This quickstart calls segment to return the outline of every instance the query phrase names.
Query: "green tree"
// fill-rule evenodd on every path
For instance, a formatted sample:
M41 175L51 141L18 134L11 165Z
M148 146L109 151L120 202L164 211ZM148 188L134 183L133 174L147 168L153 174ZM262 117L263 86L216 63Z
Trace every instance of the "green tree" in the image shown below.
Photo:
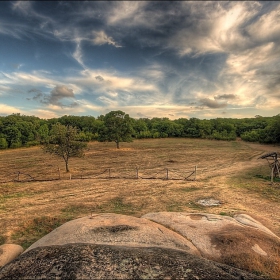
M8 144L5 138L4 137L0 137L0 149L7 149L8 148Z
M102 142L105 141L111 142L115 142L117 146L118 150L119 148L119 143L122 142L131 142L132 140L132 136L133 130L132 125L132 121L128 114L126 114L119 110L117 111L112 111L105 115L103 119L103 126L100 128L98 140Z
M21 140L21 134L19 130L16 126L17 125L10 125L6 127L5 126L4 133L6 136L6 141L8 142L8 146L9 148L13 148L20 147L21 145L20 138Z
M69 172L69 165L68 167L69 158L74 157L84 157L84 151L87 147L87 143L79 141L77 141L78 131L76 127L69 126L65 126L59 123L53 125L51 130L49 139L45 143L43 147L44 151L58 156L63 158L66 168L66 172Z
M44 124L40 126L38 130L38 132L39 138L41 143L45 143L47 141L49 134L49 129L47 124Z

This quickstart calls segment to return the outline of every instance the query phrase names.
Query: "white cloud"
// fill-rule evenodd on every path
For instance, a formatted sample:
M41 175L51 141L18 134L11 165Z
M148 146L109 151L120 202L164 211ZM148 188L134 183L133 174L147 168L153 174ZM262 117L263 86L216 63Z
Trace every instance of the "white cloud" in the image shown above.
M137 76L133 77L129 77L125 76L120 73L116 73L107 71L96 71L87 69L87 70L82 72L82 77L73 77L71 81L74 81L76 85L83 85L89 87L94 87L96 92L104 93L105 92L117 92L121 90L124 91L131 91L129 92L138 91L151 91L156 93L159 92L158 88L152 83L146 83L144 79L140 78ZM101 82L95 78L99 76L104 80Z
M248 2L220 2L182 2L182 10L191 11L192 27L184 27L180 29L168 39L168 47L176 49L181 56L193 53L200 54L206 53L225 52L233 51L239 49L243 49L251 43L249 38L245 37L242 33L242 25L246 24L251 19L257 14L260 4ZM187 26L188 17L186 17L186 24Z
M119 1L121 2L116 2L113 8L109 12L107 16L107 21L109 25L113 25L130 23L130 24L134 25L135 23L139 26L139 21L144 24L143 18L142 20L143 15L143 11L144 7L148 4L143 1Z
M95 45L102 45L107 44L112 45L118 48L119 47L121 47L121 45L117 44L112 37L110 37L102 30L100 31L93 31L94 37L94 39L92 40Z
M169 71L164 66L157 63L154 63L150 65L140 69L139 71L138 69L137 75L141 76L142 78L147 80L156 82L161 81L166 77L166 71Z
M32 12L32 6L30 1L17 1L12 3L12 8L13 10L17 10L21 12L23 14L27 16Z
M9 115L15 113L19 113L24 114L28 113L26 111L21 109L17 107L10 106L6 104L0 104L0 109L1 115Z
M232 71L233 73L237 73L243 76L245 75L249 78L254 76L256 70L262 67L266 67L266 66L279 58L279 51L275 51L275 43L270 42L263 45L240 52L237 54L230 54L227 60L227 64L229 67L228 71Z
M1 79L0 83L5 84L10 84L14 85L15 84L26 85L30 85L32 84L33 86L38 85L45 85L49 84L54 85L52 84L58 83L53 80L40 75L40 73L36 72L35 72L32 74L24 72L14 72L10 74L11 73L2 73L4 72L0 73L5 77Z
M261 16L258 20L246 28L246 29L251 36L255 41L266 42L280 39L280 3L274 10Z
M83 56L81 46L81 41L77 39L76 40L76 48L73 54L73 58L84 68L86 68L86 67L83 61Z
M31 114L39 117L43 119L45 119L56 118L60 116L60 112L54 112L50 110L40 109L34 109L36 110L32 110L32 112L28 112L30 113L28 114L33 113ZM61 111L61 108L60 109Z

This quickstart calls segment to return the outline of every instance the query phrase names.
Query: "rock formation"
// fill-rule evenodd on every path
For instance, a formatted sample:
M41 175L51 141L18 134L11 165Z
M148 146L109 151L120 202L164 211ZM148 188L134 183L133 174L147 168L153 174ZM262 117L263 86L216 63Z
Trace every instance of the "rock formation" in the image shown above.
M280 243L279 238L268 229L248 215L239 215L232 217L202 213L161 212L147 214L140 218L115 214L97 214L74 220L64 224L36 242L18 257L0 269L0 279L18 279L22 278L31 279L89 279L120 278L124 279L139 278L147 278L222 279L263 279L261 275L252 274L239 268L254 271L264 272L267 263L272 275L277 275L279 259Z

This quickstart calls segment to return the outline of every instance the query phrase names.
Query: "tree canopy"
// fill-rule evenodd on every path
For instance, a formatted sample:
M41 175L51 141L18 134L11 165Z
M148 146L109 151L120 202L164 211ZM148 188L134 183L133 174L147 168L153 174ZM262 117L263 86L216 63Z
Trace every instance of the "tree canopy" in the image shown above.
M76 127L77 129L76 141L86 142L94 140L105 141L114 141L119 148L120 142L128 142L133 139L150 138L181 137L210 139L231 141L238 137L245 141L276 144L280 142L280 115L269 117L263 117L258 115L253 118L234 119L230 118L201 119L195 118L181 118L173 120L166 118L143 118L135 119L121 111L113 111L105 115L101 115L96 118L92 116L63 116L59 118L54 118L46 120L33 116L27 116L18 114L14 114L6 116L0 116L0 149L5 149L27 147L38 145L45 143L50 136L53 125L59 123L62 125Z
M132 125L132 121L128 114L126 114L119 110L117 111L112 111L105 115L103 119L104 124L103 125L100 129L99 134L99 141L104 141L115 142L118 149L119 149L119 143L122 142L131 142L132 140L132 136L133 130Z
M50 136L43 146L44 151L48 153L58 155L56 156L62 157L65 163L66 168L66 172L69 172L69 159L72 157L84 157L84 150L86 149L87 145L85 142L77 141L78 131L76 127L69 126L65 126L59 123L53 125L50 134Z

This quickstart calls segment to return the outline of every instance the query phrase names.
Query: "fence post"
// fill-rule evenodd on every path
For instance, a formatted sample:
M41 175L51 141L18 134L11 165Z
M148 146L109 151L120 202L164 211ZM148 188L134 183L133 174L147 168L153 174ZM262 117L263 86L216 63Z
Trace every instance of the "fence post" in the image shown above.
M69 175L69 180L71 180L72 179L71 172Z
M273 163L271 171L271 182L273 185L274 174L274 170L275 166Z
M60 168L58 166L58 170L59 180L61 179Z
M20 171L18 171L18 180L19 182L20 175Z
M138 180L139 176L138 171L138 167L136 167L136 177Z
M166 179L168 180L169 179L168 174L169 176L168 172L168 168L166 168Z

